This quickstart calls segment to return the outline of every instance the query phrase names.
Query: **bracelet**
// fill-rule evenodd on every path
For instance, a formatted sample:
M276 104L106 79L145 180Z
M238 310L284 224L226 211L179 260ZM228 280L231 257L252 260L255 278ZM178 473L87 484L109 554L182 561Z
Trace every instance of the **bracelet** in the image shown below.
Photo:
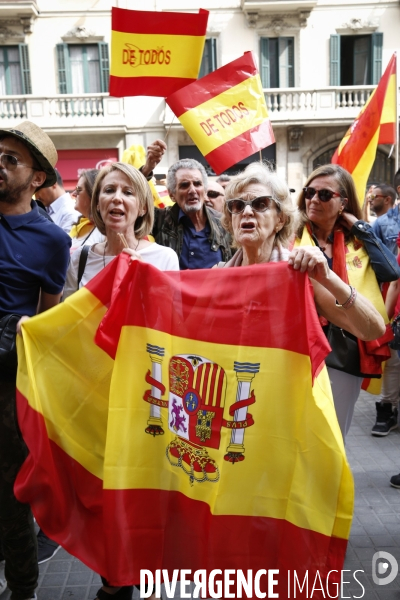
M350 295L348 299L341 305L336 300L336 305L340 308L347 309L351 308L354 304L357 297L357 291L354 287L350 285Z

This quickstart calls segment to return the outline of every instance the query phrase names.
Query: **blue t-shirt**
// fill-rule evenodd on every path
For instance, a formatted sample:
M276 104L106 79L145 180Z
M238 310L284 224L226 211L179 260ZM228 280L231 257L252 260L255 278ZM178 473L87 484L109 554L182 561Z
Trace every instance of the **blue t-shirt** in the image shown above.
M183 246L179 262L181 270L192 269L199 269L210 268L222 260L222 252L220 248L217 250L212 250L211 247L210 235L211 231L209 223L207 222L205 228L200 231L196 231L192 221L181 209L179 212L179 221L183 223L184 229Z
M12 313L31 316L36 314L40 291L55 295L61 293L63 288L70 255L69 250L72 240L63 230L40 214L37 204L32 202L32 211L21 215L4 215L0 212L0 317Z

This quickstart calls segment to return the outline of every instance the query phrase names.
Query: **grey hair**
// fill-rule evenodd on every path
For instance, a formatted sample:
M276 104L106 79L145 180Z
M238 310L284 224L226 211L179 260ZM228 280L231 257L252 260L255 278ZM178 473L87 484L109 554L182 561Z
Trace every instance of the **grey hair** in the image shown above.
M276 233L275 243L287 247L290 240L294 233L297 221L297 216L298 212L292 200L288 185L281 179L277 175L268 164L255 162L248 165L246 169L241 173L233 178L225 190L225 201L224 210L221 222L224 227L233 237L232 216L227 207L227 203L230 199L237 198L250 184L259 184L267 187L271 190L271 194L275 201L277 211L283 214L284 218L284 224L281 230Z
M201 163L194 159L186 158L187 159L182 159L173 164L168 171L167 176L167 189L170 194L175 194L176 188L176 172L180 169L195 169L200 171L203 183L205 190L207 189L208 181L206 172L204 167Z

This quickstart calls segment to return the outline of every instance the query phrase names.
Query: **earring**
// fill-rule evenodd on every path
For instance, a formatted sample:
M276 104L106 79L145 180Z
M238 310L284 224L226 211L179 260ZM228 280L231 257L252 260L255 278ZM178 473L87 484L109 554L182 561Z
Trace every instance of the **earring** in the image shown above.
M280 229L279 224L278 226L276 226L275 230L277 233Z
M338 215L340 216L342 214L343 210L343 209L344 208L340 209Z

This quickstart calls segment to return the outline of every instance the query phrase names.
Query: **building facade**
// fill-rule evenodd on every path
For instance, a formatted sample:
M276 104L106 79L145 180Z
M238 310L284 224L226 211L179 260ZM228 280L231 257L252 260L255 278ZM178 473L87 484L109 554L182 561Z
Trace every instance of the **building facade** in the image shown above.
M50 134L59 152L59 167L68 189L74 188L80 169L97 166L121 157L123 150L133 144L147 145L157 138L167 139L168 151L159 170L164 171L180 157L191 156L202 158L194 144L161 98L146 97L114 98L108 95L108 85L112 6L139 10L176 11L197 11L200 7L210 11L206 42L200 76L206 74L251 50L257 56L267 104L277 143L262 153L275 162L278 174L288 180L290 186L298 190L315 165L328 162L350 123L355 118L379 80L393 52L400 47L400 0L204 0L200 5L199 0L148 0L145 6L138 0L0 0L0 120L3 127L11 127L26 118L34 121ZM390 147L380 147L371 179L391 182L395 167L395 156Z

